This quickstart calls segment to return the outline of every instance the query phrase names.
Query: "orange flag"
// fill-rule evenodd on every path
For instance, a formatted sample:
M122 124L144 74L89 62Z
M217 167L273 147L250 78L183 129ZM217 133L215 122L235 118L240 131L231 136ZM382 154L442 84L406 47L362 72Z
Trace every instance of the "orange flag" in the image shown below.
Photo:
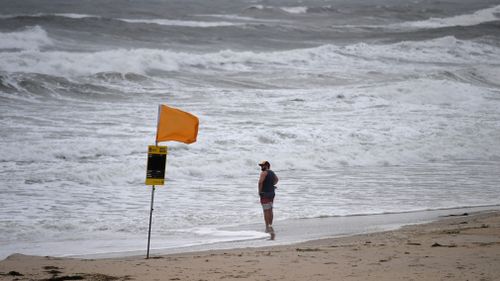
M198 131L199 121L197 117L189 113L164 105L160 105L159 112L156 141L158 142L167 141L177 141L189 144L195 142L197 137Z

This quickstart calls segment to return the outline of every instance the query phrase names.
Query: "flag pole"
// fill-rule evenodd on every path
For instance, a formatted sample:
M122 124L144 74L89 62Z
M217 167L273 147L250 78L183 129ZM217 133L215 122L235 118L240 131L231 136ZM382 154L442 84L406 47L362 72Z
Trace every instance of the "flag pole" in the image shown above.
M150 214L149 221L148 237L147 248L147 254L146 259L149 259L150 253L151 230L152 226L152 218L154 207L154 201L155 185L152 185L151 200ZM157 125L157 129L155 141L155 146L158 146L158 140L157 142L158 136L159 124L161 108L161 105L159 105L158 108Z
M146 259L149 259L150 251L151 230L152 224L152 217L153 211L154 197L155 187L153 184L152 188L151 199L151 205L149 221L148 239L147 250L147 254Z

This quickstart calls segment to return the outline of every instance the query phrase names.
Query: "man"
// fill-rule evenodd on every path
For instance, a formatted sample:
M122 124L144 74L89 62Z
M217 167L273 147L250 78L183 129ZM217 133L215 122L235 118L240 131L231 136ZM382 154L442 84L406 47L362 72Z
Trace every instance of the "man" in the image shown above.
M270 169L271 165L268 161L262 161L259 165L261 168L261 172L258 184L258 188L260 199L264 214L264 218L266 226L266 232L270 234L273 241L275 237L274 230L272 226L273 218L273 203L275 195L276 184L277 184L279 180L275 173Z

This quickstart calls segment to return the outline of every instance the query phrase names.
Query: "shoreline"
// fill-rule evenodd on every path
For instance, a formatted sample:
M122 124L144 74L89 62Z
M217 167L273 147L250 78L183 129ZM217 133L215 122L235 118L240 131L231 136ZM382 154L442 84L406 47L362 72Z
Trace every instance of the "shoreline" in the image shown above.
M215 250L227 250L245 248L258 248L263 246L283 246L331 238L336 238L394 230L409 225L423 224L438 220L444 217L466 213L475 213L495 210L500 212L500 205L489 205L491 206L450 208L431 210L400 212L376 214L315 218L295 219L275 222L274 227L277 234L277 240L270 241L267 234L262 233L260 238L213 242L167 248L156 247L154 242L150 254L158 255L177 254ZM67 255L63 257L84 258L115 258L145 255L145 248L137 251L126 251ZM235 232L244 231L255 232L264 228L261 224L250 224L230 227L221 227L220 231Z
M172 236L152 235L150 254L155 255L178 254L214 250L223 250L245 248L253 248L296 244L299 243L330 238L335 238L393 230L409 225L428 223L450 215L480 212L494 210L500 211L500 205L490 205L488 206L449 208L427 210L360 215L338 216L315 218L290 219L275 222L274 227L277 234L277 240L269 241L269 235L263 232L263 224L257 223L231 226L199 228L205 230L200 234L177 238ZM146 255L146 237L140 239L123 237L107 238L103 239L79 241L40 241L23 244L6 244L0 253L0 261L15 253L36 256L49 256L67 258L99 259L104 258L119 258Z
M445 280L500 280L500 274L500 213L499 209L474 213L464 214L454 214L429 223L404 226L395 230L353 235L344 237L320 239L295 244L225 249L167 254L155 254L148 260L141 256L95 259L40 257L15 254L0 262L0 280L199 280L241 279L248 280Z

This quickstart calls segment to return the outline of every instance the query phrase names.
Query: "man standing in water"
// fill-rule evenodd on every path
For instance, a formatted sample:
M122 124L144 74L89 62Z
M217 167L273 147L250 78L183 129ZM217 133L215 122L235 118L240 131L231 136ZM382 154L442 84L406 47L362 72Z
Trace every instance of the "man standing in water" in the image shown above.
M273 218L273 203L275 195L276 184L277 184L279 179L275 174L270 168L270 163L267 161L262 161L259 165L261 168L261 172L258 184L258 188L260 199L262 206L264 214L264 218L266 226L266 232L270 234L273 241L275 237L274 230L272 226Z

